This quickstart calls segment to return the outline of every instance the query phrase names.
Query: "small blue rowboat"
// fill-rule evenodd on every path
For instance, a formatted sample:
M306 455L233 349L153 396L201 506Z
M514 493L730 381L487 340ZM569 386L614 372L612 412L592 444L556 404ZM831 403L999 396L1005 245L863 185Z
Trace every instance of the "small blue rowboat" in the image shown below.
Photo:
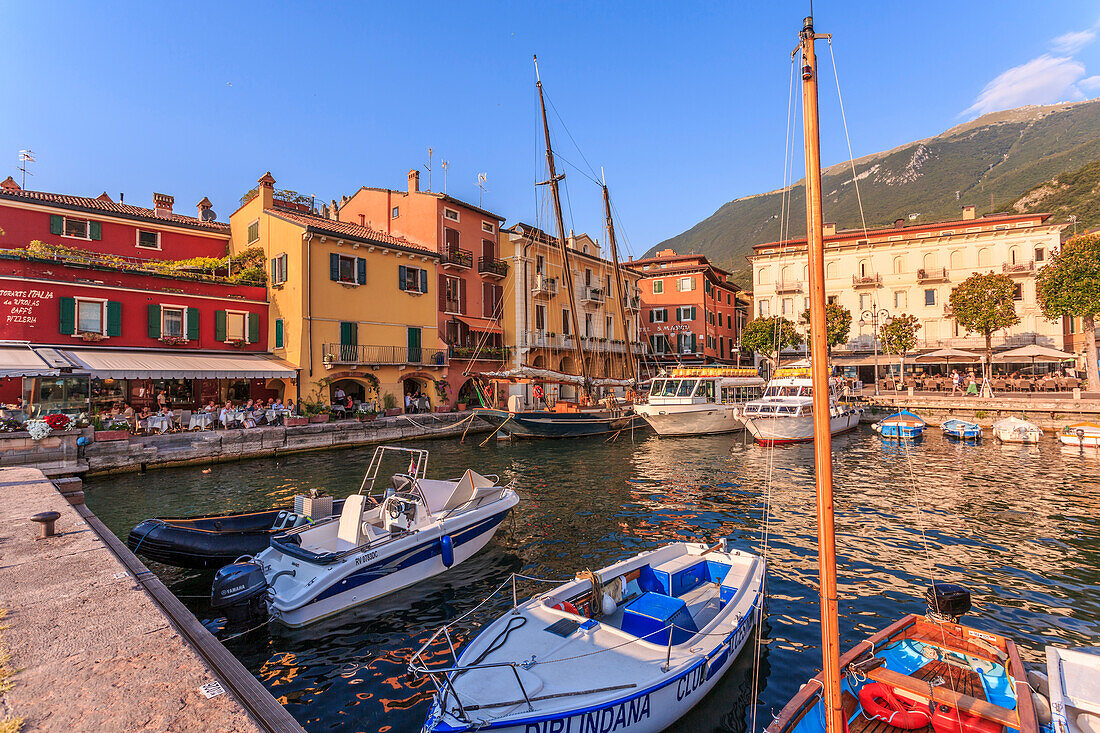
M921 437L926 426L925 421L915 414L907 410L903 410L872 425L872 429L879 433L882 437L898 439L902 438L915 439Z
M966 440L979 441L983 436L983 431L981 427L975 423L957 419L952 419L945 422L941 425L942 432L946 437L959 440Z

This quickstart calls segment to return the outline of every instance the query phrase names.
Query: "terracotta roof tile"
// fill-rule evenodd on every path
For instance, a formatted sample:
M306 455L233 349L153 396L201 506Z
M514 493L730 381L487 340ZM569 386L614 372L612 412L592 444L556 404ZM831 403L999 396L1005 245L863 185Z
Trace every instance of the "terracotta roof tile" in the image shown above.
M0 187L0 200L12 200L51 205L93 213L97 212L148 221L173 224L211 231L229 233L229 223L205 220L173 213L159 215L152 209L114 202L105 193L95 198L27 190L16 190Z
M273 208L264 210L270 214L323 233L403 248L422 251L429 254L436 255L435 251L407 239L380 232L372 228L348 222L335 221L327 218L279 208Z

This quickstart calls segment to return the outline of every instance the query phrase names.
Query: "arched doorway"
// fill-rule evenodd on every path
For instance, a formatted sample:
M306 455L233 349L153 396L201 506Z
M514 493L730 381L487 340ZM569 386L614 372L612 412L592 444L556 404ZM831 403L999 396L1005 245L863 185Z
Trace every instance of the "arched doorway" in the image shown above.
M349 397L356 403L367 401L366 396L366 388L360 381L353 379L339 379L330 384L330 399L333 404L344 401Z
M434 401L434 386L430 380L425 378L411 376L402 379L402 406L406 412L421 412L430 411Z
M535 356L531 364L532 367L538 369L546 369L546 359L544 355L540 354Z
M568 374L576 373L576 365L572 356L563 356L560 361L560 366L559 368L561 372Z
M480 406L481 402L474 379L467 379L461 386L457 392L456 403L468 406Z

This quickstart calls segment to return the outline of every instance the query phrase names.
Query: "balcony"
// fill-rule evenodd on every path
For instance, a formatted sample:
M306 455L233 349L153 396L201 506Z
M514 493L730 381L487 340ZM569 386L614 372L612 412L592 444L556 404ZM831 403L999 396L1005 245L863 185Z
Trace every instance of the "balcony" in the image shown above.
M626 353L627 349L627 344L622 340L591 337L586 337L581 339L581 349L585 352L598 352L620 354ZM643 349L641 344L635 342L630 349L635 353L641 353Z
M917 279L918 283L949 282L948 272L946 268L939 268L923 269L917 269Z
M626 311L631 312L640 312L641 302L640 296L634 295L627 298L624 304Z
M1033 275L1036 269L1034 260L1022 263L1011 263L1005 262L1002 266L1003 273L1012 276L1026 276Z
M510 351L509 347L491 346L474 347L472 346L451 346L448 350L448 354L450 359L489 361L505 363L510 359Z
M556 334L548 331L533 330L525 332L523 345L527 347L538 348L572 348L572 338L567 335Z
M440 262L443 269L467 269L473 267L473 257L472 252L464 249L444 249L440 254Z
M543 298L548 299L554 297L558 291L558 284L556 279L540 273L535 275L535 281L532 290L532 295L536 298Z
M597 306L605 303L605 294L603 288L588 286L584 286L581 293L581 301L582 305L591 306Z
M506 277L508 272L508 264L503 260L491 257L483 257L478 259L478 272L483 276L500 279Z
M881 275L875 274L874 275L860 276L852 276L852 285L854 289L873 288L877 288L881 286Z
M776 290L777 294L802 292L803 288L803 283L800 281L779 281L776 285Z
M414 347L367 345L325 344L323 348L323 360L327 369L337 365L422 365L432 367L441 367L447 364L447 354L446 350L421 347Z
M944 318L953 318L953 310L950 304L945 304L943 308Z

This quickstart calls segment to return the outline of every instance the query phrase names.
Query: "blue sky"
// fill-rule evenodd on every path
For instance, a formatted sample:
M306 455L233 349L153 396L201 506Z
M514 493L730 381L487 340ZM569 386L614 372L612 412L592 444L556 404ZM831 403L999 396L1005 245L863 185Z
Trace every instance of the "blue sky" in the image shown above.
M448 192L477 203L477 173L487 173L483 205L512 221L550 224L537 206L533 183L542 170L531 55L537 52L546 91L569 132L552 116L557 148L565 159L586 169L604 166L628 250L636 254L706 217L727 200L781 186L791 52L807 2L636 3L555 2L473 3L220 3L216 4L8 2L0 5L5 65L0 84L6 112L0 130L0 176L17 175L17 152L28 147L38 154L28 188L87 195L124 192L128 203L150 206L153 190L176 196L176 210L190 213L205 194L226 219L242 194L269 168L280 186L331 200L365 185L403 187L408 169L426 165L429 145L434 151L433 188L443 189L440 159L449 160ZM966 2L819 2L814 6L818 31L832 33L854 152L857 156L937 133L982 112L1025 104L1089 98L1100 94L1100 9L1094 0ZM600 189L567 165L567 227L602 233ZM826 45L820 44L825 82L822 93L823 156L827 165L847 158Z

